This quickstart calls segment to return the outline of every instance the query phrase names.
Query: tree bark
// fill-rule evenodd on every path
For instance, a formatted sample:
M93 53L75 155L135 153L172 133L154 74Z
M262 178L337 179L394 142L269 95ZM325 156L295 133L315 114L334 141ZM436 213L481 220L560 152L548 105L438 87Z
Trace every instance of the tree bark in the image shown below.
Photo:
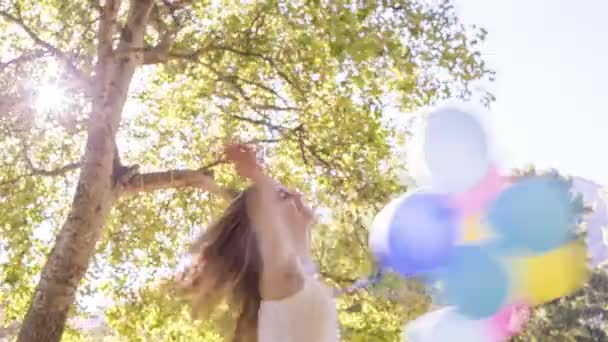
M115 152L115 137L121 118L121 113L127 98L129 86L136 68L142 61L141 53L121 54L120 58L113 57L116 53L142 47L144 35L153 0L131 0L127 22L121 33L121 38L116 51L111 54L104 53L98 63L103 77L96 79L96 94L89 122L87 143L84 153L80 176L69 215L57 237L43 270L18 337L18 342L60 341L67 321L69 310L75 299L75 293L88 268L104 224L118 196L116 181L113 176L113 163ZM103 39L111 32L116 17L102 15L100 26L100 49L107 49L109 43ZM104 13L116 14L120 1L105 1Z
M219 196L227 200L232 200L238 192L233 189L223 188L216 184L212 176L211 172L205 169L193 170L172 170L161 172L155 172L143 174L137 174L130 178L124 185L123 190L125 194L134 194L142 192L148 192L166 189L177 189L186 187L195 188L200 188Z

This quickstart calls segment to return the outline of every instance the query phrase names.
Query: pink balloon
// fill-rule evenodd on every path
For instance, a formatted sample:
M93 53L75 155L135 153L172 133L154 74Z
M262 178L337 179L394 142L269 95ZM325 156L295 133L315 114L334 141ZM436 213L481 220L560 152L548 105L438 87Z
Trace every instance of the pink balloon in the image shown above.
M471 189L467 191L454 196L454 204L461 209L464 215L466 216L478 213L488 205L491 201L495 199L508 182L507 178L502 177L499 173L496 167L492 165L490 166L484 179Z
M404 341L423 342L461 341L476 342L505 342L522 331L530 317L530 305L515 303L504 307L492 317L482 320L474 320L461 316L455 307L434 308L429 312L410 322L404 328Z
M530 313L531 311L530 306L520 303L515 303L504 307L493 316L487 319L488 328L494 337L496 342L505 341L519 333L524 329L530 317Z

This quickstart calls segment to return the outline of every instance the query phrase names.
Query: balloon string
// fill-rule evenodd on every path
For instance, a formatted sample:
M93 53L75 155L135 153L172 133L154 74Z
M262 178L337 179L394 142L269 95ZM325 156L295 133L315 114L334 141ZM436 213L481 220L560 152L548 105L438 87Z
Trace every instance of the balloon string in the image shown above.
M349 287L338 292L337 295L340 296L345 294L349 294L360 290L366 288L373 286L377 284L384 278L384 273L381 269L377 271L371 276L366 279L360 279L356 281Z

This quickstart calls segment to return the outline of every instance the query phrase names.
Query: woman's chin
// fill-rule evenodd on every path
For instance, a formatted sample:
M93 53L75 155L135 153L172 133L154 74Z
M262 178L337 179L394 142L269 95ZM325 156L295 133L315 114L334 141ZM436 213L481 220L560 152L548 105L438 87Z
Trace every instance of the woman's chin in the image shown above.
M314 220L311 218L306 218L302 220L301 220L297 226L299 230L306 231L310 230L312 227Z
M292 226L298 230L306 230L310 229L313 224L315 220L314 213L310 210L300 208L297 212L293 213L292 220Z
M314 222L315 218L315 214L313 209L311 208L306 208L301 211L302 216L308 221L308 224L312 224Z
M306 229L310 229L312 226L315 220L315 217L313 213L312 212L308 212L303 215L304 217L303 221Z

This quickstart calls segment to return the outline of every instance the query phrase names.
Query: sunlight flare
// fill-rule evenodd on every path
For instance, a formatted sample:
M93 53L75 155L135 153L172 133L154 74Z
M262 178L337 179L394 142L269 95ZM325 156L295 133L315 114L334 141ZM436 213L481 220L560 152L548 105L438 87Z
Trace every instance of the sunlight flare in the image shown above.
M40 111L47 111L54 110L60 107L65 101L65 91L61 87L56 84L42 84L37 90L37 95L35 104L37 109Z

